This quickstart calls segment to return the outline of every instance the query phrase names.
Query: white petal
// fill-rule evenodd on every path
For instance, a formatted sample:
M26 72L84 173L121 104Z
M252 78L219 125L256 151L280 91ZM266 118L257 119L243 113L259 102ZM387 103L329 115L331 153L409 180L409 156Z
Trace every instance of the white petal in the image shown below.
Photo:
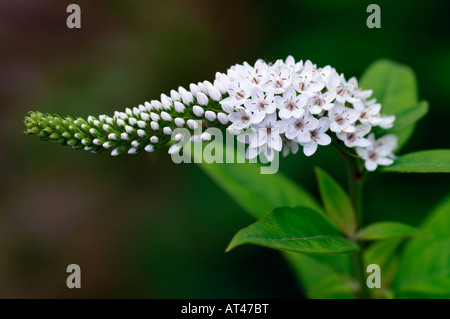
M270 146L277 151L281 151L282 147L282 140L279 134L273 133L271 135L271 141Z
M254 124L256 124L261 123L264 119L266 114L264 112L259 111L255 113L254 112L251 118L251 122Z
M382 158L384 157L377 159L377 164L380 165L387 166L392 164L393 162L393 160L388 158Z
M331 143L331 137L326 134L320 134L316 140L316 143L323 146L328 145Z
M377 168L377 164L376 162L369 159L365 161L365 166L368 171L373 171Z
M311 142L307 144L306 144L303 149L305 155L309 157L310 156L314 154L317 149L317 144L315 142Z

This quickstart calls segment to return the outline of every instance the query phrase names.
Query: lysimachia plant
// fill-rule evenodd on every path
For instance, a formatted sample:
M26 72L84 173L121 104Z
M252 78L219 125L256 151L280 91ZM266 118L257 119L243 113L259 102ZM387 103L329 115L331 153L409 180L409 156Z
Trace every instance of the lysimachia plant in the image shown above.
M416 122L428 112L427 102L418 101L414 75L408 68L388 61L376 62L363 76L359 84L355 77L347 80L332 67L319 68L309 61L297 62L289 57L272 64L259 60L254 64L235 65L225 73L217 73L213 83L207 81L174 90L160 98L110 116L102 115L85 119L31 112L25 119L26 133L38 135L42 139L95 153L109 149L114 156L125 153L153 152L170 142L169 154L177 154L184 150L181 143L186 142L186 135L177 132L182 128L188 131L192 142L209 142L214 139L207 129L217 128L237 136L237 140L248 145L245 156L250 159L262 156L270 163L280 151L285 156L302 148L304 154L311 157L320 146L333 145L348 163L348 192L327 173L317 167L316 172L322 204L298 185L281 174L260 175L259 164L200 164L204 170L258 221L236 233L227 250L243 244L255 244L283 251L308 296L312 298L340 297L385 298L416 295L450 295L450 235L440 230L438 225L450 223L450 201L446 200L432 215L422 229L391 221L362 225L362 195L364 183L373 175L386 172L415 173L450 172L450 150L429 150L396 157L394 153L404 145L413 132ZM370 264L378 264L383 272L382 289L369 290L366 284L366 267ZM399 252L405 237L417 237L411 241ZM442 238L442 242L430 238ZM194 152L192 156L202 156Z

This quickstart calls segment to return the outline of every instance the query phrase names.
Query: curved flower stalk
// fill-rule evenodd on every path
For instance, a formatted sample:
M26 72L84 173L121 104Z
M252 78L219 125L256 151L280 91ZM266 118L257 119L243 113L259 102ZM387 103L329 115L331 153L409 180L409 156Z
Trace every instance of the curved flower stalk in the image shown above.
M111 150L111 156L126 153L133 154L143 151L152 152L170 141L176 128L187 128L192 134L191 141L207 141L212 137L204 130L210 127L225 129L238 136L239 141L249 144L246 153L247 158L253 158L263 153L270 162L274 157L274 153L282 151L284 156L297 152L301 146L304 154L311 157L320 145L329 145L333 139L352 149L363 159L367 170L372 171L379 165L390 165L394 158L393 151L396 147L396 136L389 135L377 140L371 130L376 126L387 129L392 127L395 117L380 114L381 105L376 103L375 99L369 100L372 90L362 90L354 77L347 81L330 66L320 68L308 61L297 62L290 56L284 61L278 59L273 65L258 59L254 66L247 63L233 66L225 73L217 73L213 83L207 81L190 85L188 90L181 87L170 92L170 96L162 94L160 99L147 102L132 109L127 108L124 112L117 112L111 117L102 114L97 118L90 115L87 119L55 116L32 112L25 118L26 134L36 134L41 138L95 153L104 150ZM179 152L179 147L170 147L169 153ZM179 141L184 137L175 133L174 140Z

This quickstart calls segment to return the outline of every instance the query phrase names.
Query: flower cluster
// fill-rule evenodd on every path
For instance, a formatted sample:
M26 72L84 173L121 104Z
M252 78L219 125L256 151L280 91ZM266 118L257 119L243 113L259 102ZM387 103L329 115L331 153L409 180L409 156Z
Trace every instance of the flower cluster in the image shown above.
M390 165L394 156L392 152L396 147L396 137L391 135L376 140L371 130L375 125L386 129L392 127L395 117L380 114L381 105L376 103L375 99L369 100L372 90L362 90L354 77L347 81L331 67L318 68L309 61L296 63L291 56L284 61L278 59L273 65L259 60L252 66L246 63L233 66L225 73L217 73L214 83L206 81L190 85L188 89L181 87L177 90L172 90L169 95L162 94L159 100L152 100L132 109L128 108L123 112L116 112L113 116L101 115L97 117L90 116L86 119L55 116L32 111L25 119L28 134L36 134L43 139L96 153L103 150L110 150L113 156L124 153L135 154L142 151L151 152L170 141L176 128L184 128L190 131L192 142L207 141L212 138L205 129L212 127L226 129L237 136L238 140L248 144L246 157L253 158L262 153L271 162L276 152L282 151L284 155L297 152L301 146L305 155L309 156L315 153L318 145L329 145L333 139L349 148L355 148L356 153L364 160L368 170L374 170L379 165ZM169 153L179 152L180 147L176 143L169 149ZM179 142L184 138L181 134L175 134L174 139Z
M312 156L319 145L329 145L333 137L341 141L349 148L356 148L358 153L366 162L366 169L375 170L378 165L390 165L393 157L392 151L396 148L395 136L388 137L389 142L383 143L383 147L376 146L381 142L375 140L373 134L369 139L367 136L375 125L385 129L392 127L395 117L380 114L381 105L376 103L375 99L369 100L372 90L362 90L354 77L346 81L343 75L338 74L335 69L328 66L320 69L309 61L296 63L291 56L284 61L278 59L273 65L259 60L252 66L246 63L231 67L226 74L217 75L215 84L229 96L220 102L224 110L234 109L228 117L232 123L228 128L229 132L238 135L238 140L249 144L246 157L252 158L262 153L271 161L274 156L274 151L283 151L284 156L291 152L296 153L301 145L305 156Z

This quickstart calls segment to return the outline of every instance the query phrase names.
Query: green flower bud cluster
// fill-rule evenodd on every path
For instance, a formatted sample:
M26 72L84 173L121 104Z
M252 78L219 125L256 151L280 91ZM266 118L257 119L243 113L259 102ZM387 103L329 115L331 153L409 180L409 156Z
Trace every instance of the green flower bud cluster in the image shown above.
M177 128L185 128L195 137L200 138L196 134L210 127L225 129L228 119L219 102L222 98L222 95L210 82L206 81L197 85L191 84L190 91L180 87L178 91L172 89L170 97L162 93L161 100L147 102L132 109L128 108L123 112L115 112L113 117L102 115L95 117L90 115L87 119L79 118L65 117L37 112L30 112L25 118L26 134L38 135L42 141L49 140L58 144L70 146L75 149L83 149L90 152L95 153L105 150L110 150L113 156L125 153L134 154L144 151L152 152L171 141L173 131Z

